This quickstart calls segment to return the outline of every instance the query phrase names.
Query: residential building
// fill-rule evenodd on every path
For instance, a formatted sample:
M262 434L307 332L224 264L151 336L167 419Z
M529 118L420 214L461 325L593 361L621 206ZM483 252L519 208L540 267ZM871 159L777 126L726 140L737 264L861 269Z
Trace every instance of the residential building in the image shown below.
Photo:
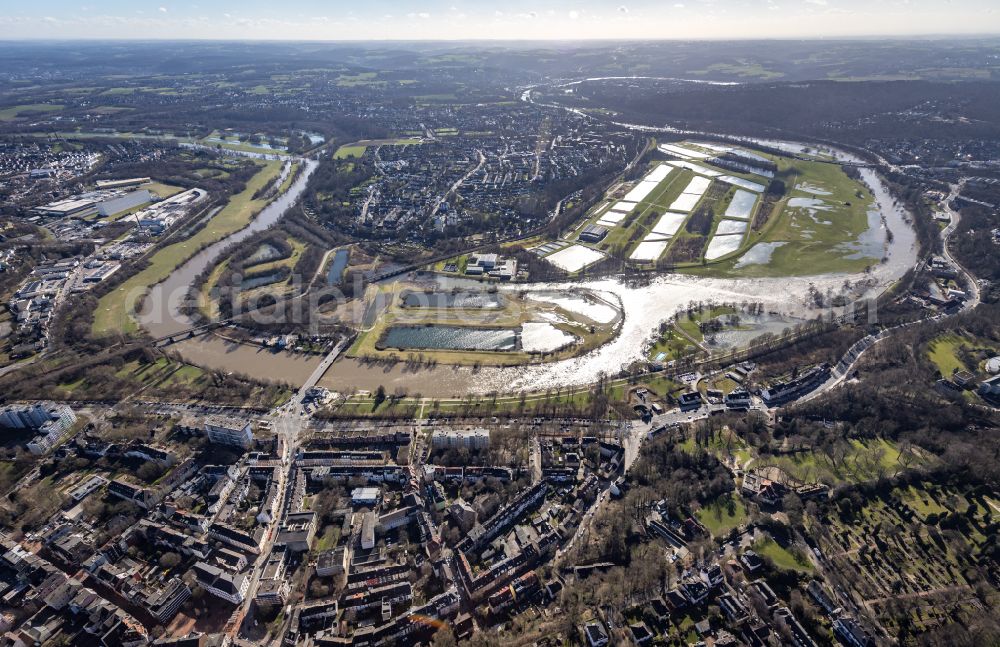
M434 430L432 437L432 447L435 449L450 449L463 447L469 449L478 450L487 449L490 444L490 434L489 430L481 428L469 430Z
M282 524L275 541L275 547L283 547L292 552L307 552L310 548L316 532L316 514L311 511L290 513L286 516Z
M377 522L375 512L369 511L363 514L362 519L361 536L360 540L362 549L367 550L372 550L375 546L375 527Z
M351 494L352 498L352 505L358 507L363 506L372 507L378 504L381 499L380 489L375 487L362 487L353 489Z
M204 562L197 562L194 567L195 574L199 585L207 592L231 603L238 604L243 602L250 585L250 578L243 573L236 573L224 571L220 568Z
M251 423L244 420L221 417L214 417L205 421L205 432L210 442L217 444L239 447L249 449L253 441L253 435Z

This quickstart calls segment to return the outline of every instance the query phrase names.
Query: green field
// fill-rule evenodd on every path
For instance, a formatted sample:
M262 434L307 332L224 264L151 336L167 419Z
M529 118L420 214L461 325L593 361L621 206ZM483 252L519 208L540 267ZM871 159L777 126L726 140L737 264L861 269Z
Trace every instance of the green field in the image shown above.
M698 75L703 75L715 72L719 72L743 78L753 78L763 80L774 80L785 76L784 73L774 71L766 69L759 63L752 63L744 61L737 63L717 63L710 65L705 69L691 71L691 74Z
M747 518L747 509L739 496L729 493L715 500L701 508L695 515L700 523L704 525L715 538L723 537L733 529L746 522Z
M157 182L151 182L141 186L140 188L146 189L155 194L161 199L165 199L184 191L184 188Z
M844 455L835 462L823 453L816 451L800 452L788 455L775 456L768 459L767 463L778 467L796 479L808 482L824 482L832 484L861 482L875 480L881 477L891 477L898 471L904 468L899 447L893 442L885 439L865 440L851 439ZM909 463L909 467L916 467L926 462L922 459L912 457Z
M943 377L948 378L956 372L967 368L958 355L959 349L965 346L967 340L954 334L940 336L928 345L928 357L938 369Z
M361 158L364 154L367 147L363 145L343 145L338 148L334 155L334 159Z
M775 566L781 569L794 571L802 573L811 573L813 570L813 566L804 555L798 555L784 548L771 539L767 538L754 544L753 549L758 555L768 558L773 562Z
M12 106L0 109L0 121L12 121L22 116L22 114L57 112L63 110L65 106L56 104L27 104Z
M140 272L126 280L119 288L101 298L96 309L92 332L96 335L105 335L117 333L130 334L138 331L138 324L132 316L148 288L165 279L172 271L202 248L246 226L253 216L266 206L267 200L252 198L257 191L272 183L279 174L282 164L277 161L262 163L261 170L247 183L244 191L232 197L227 205L202 229L189 239L171 244L156 251L148 260L148 266Z
M377 80L378 72L361 72L353 75L341 75L336 79L336 84L341 87L352 87L369 85L382 84L386 82Z
M695 351L696 347L692 342L673 328L668 328L655 342L651 347L648 356L650 360L655 360L662 352L666 356L660 360L663 363L679 359Z
M776 178L786 183L787 195L779 201L768 221L760 231L751 231L743 248L719 262L704 267L685 270L693 273L717 276L769 277L807 275L837 272L859 272L881 260L882 249L866 249L857 243L871 227L881 227L878 222L870 223L868 213L874 204L874 198L866 187L847 176L839 165L790 159L772 156L779 166ZM750 245L765 243L771 248L770 255L764 254L760 261L737 264ZM879 241L882 233L876 232Z

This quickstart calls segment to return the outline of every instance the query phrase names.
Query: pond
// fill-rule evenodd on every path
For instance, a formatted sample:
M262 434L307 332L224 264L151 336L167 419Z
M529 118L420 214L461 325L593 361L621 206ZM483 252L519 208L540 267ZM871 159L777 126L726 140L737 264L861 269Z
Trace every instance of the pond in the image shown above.
M499 329L456 326L391 326L378 346L388 348L436 350L461 350L512 351L516 349L518 338L517 330L510 328Z
M433 292L407 291L402 294L402 302L405 307L418 308L457 308L480 309L495 309L503 307L503 299L499 294L479 291Z
M240 286L241 290L249 290L274 283L283 279L285 274L282 270L278 270L272 272L246 279L242 281Z
M327 285L331 286L340 284L350 256L349 249L338 249L335 254L327 275Z
M757 199L757 195L748 191L739 188L735 193L725 213L725 217L747 220L752 213Z

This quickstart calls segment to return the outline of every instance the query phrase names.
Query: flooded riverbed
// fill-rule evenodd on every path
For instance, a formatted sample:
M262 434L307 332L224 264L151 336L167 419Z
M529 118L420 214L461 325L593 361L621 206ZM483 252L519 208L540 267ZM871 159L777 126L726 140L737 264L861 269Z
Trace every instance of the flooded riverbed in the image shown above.
M320 385L342 392L376 389L380 385L430 397L460 396L467 393L514 392L593 383L600 374L614 374L632 362L644 359L645 344L659 324L692 302L742 303L751 301L763 303L764 309L790 317L813 318L819 313L809 307L811 289L840 291L845 282L864 285L863 293L874 297L911 268L915 258L915 235L902 208L894 204L889 192L871 169L861 169L862 178L874 192L879 216L864 243L882 245L885 260L863 274L741 279L721 279L676 275L659 276L647 285L629 286L614 278L574 283L514 285L502 287L500 293L517 291L599 322L615 319L618 303L624 312L619 333L609 342L584 355L556 362L512 367L467 367L439 366L432 369L416 369L406 363L388 364L339 359L320 380ZM191 325L177 310L189 284L229 245L276 222L304 189L306 179L316 165L310 161L290 191L262 212L250 227L201 252L151 291L143 324L155 336L174 334ZM240 346L209 335L172 346L189 361L214 370L240 373L294 384L303 382L319 363L320 357L269 352L250 346ZM425 278L437 291L483 285L478 283L462 284ZM546 347L557 342L551 329L531 331ZM608 303L578 296L585 290L593 291ZM733 334L736 340L719 340L727 345L746 336ZM892 240L886 243L886 227L893 232ZM766 258L754 258L753 262L766 262Z
M846 281L863 286L853 298L876 296L906 272L914 264L916 249L915 235L902 208L894 204L889 192L870 169L861 169L862 178L873 191L879 212L894 235L891 241L885 241L885 226L879 225L885 260L862 274L834 274L775 278L723 279L676 275L660 276L647 285L631 287L614 278L578 283L510 286L506 288L574 298L583 289L610 295L621 303L624 313L620 332L612 341L585 355L556 362L513 367L484 367L474 372L471 368L442 367L414 372L411 368L366 365L350 360L338 361L319 383L334 390L373 389L382 384L431 397L493 392L512 393L593 383L600 374L614 374L635 361L643 360L645 345L658 325L689 304L700 301L722 303L761 302L765 310L779 313L788 318L813 318L820 312L812 308L811 290L839 292ZM778 332L786 325L776 320L755 330L733 331L718 341L722 345L744 342L764 332Z

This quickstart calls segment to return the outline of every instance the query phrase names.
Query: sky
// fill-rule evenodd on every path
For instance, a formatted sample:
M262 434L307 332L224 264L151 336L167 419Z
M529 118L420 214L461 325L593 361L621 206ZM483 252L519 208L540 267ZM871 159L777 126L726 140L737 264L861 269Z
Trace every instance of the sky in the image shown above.
M35 3L0 0L0 39L246 39L305 40L628 39L706 39L987 34L1000 34L1000 2L996 0L469 0L369 0L361 2L338 0L180 0L44 0Z

